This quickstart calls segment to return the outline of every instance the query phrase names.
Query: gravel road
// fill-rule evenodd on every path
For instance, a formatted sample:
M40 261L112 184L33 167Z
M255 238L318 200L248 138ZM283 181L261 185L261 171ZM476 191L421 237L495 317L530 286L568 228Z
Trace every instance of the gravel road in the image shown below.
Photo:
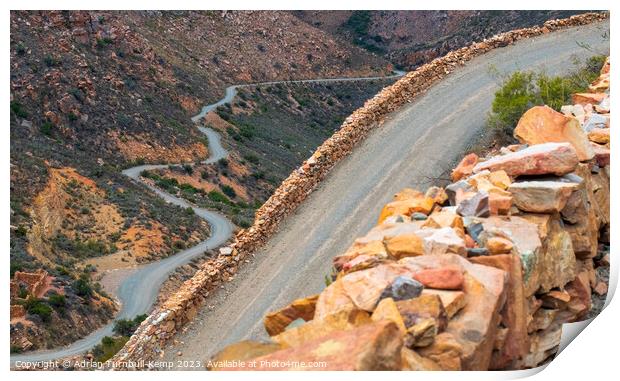
M348 157L338 164L324 182L282 226L282 230L272 237L264 248L258 251L252 261L241 268L235 279L218 292L166 350L165 360L204 360L227 344L245 339L263 339L267 337L261 323L265 313L283 307L293 299L319 292L324 288L324 275L330 271L332 257L344 251L356 237L362 235L373 226L383 204L389 201L394 193L405 187L426 187L431 179L440 175L461 157L470 142L483 133L486 116L489 111L497 81L490 73L492 68L504 74L519 70L544 68L550 75L572 70L574 57L585 59L593 54L609 54L609 21L598 23L549 34L522 41L510 46L494 50L469 62L466 66L457 70L412 103L390 116L383 126L377 129Z
M207 250L219 247L231 237L234 227L228 218L216 212L197 207L180 198L172 195L143 181L140 175L142 171L159 169L182 164L152 164L137 166L126 169L122 173L135 181L143 184L168 203L187 208L192 208L197 215L209 222L211 233L209 238L196 245L167 258L125 271L120 277L120 284L114 295L121 301L121 309L114 319L133 318L137 315L149 312L156 299L162 284L173 270L187 263L192 259ZM11 367L26 362L44 361L77 355L87 351L100 342L102 338L113 334L113 321L86 336L64 347L30 352L10 356ZM396 71L392 75L381 77L324 78L286 81L277 81L229 86L225 92L225 96L217 102L203 107L200 113L191 118L194 123L198 123L202 117L219 106L231 102L237 93L237 88L286 83L320 83L360 81L401 77L406 72ZM196 125L198 129L208 137L210 157L201 162L207 164L214 163L228 155L228 151L222 146L220 135L212 129Z

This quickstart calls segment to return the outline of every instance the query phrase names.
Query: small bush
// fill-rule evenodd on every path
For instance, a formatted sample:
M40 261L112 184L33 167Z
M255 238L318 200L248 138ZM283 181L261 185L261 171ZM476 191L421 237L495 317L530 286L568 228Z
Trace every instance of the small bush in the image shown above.
M223 193L230 198L234 198L236 197L236 193L234 189L230 186L226 185L222 185L221 190L222 188Z
M124 336L131 336L142 322L147 318L147 314L137 315L134 319L120 319L115 321L113 328L113 332L119 335Z
M187 174L192 175L193 173L193 168L190 164L187 164L183 165L183 168Z
M73 282L72 287L76 294L82 297L89 297L93 295L93 291L92 286L91 286L87 276L82 275L79 279Z
M223 194L217 191L213 190L208 193L208 197L211 201L224 203L226 204L230 204L230 200Z
M51 294L48 299L48 303L53 307L57 309L63 309L66 305L66 298L64 295L58 294Z
M37 299L29 299L26 303L25 308L29 314L37 315L43 320L41 321L47 322L51 321L52 308L48 305Z
M23 106L20 102L16 101L11 101L10 104L10 108L13 113L18 117L22 118L26 118L29 114L24 110Z
M523 114L532 107L538 105L547 105L555 110L559 111L562 105L569 104L571 100L571 94L586 91L589 84L596 79L604 61L605 57L601 56L593 56L566 76L549 76L543 72L537 73L530 71L525 72L517 71L504 80L500 88L496 93L492 105L492 109L487 121L487 125L492 128L498 129L510 134Z
M129 337L124 336L116 338L106 336L102 339L101 343L96 345L93 349L93 354L96 361L100 362L104 362L108 360L114 356L125 344L129 339Z
M41 125L40 130L44 135L51 136L54 125L50 121L46 121Z

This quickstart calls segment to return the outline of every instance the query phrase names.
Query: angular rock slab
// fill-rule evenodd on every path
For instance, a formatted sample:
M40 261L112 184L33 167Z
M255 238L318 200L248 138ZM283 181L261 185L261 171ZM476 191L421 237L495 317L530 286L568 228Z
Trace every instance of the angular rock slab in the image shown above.
M485 219L476 219L483 224L485 232L494 232L500 236L507 235L509 239L513 242L515 249L521 260L523 271L524 292L526 296L531 296L539 289L543 270L543 248L538 229L536 224L532 223L521 217L515 216L508 217L492 216Z
M532 145L555 142L560 143L566 142L571 144L575 148L578 157L580 161L586 161L594 158L594 153L588 142L587 137L577 119L566 116L558 112L547 106L535 106L527 111L520 119L514 131L514 135L520 142Z
M400 370L402 366L401 350L402 346L402 338L396 324L390 321L383 321L367 324L352 330L332 332L320 338L305 342L303 346L289 348L255 358L256 367L224 367L220 370L257 370L268 371L293 370L302 371L333 370L360 371L383 370ZM313 364L320 364L325 366L317 367Z
M579 162L576 150L568 143L547 143L536 145L514 152L494 157L478 164L474 168L474 173L486 170L492 171L503 170L510 176L554 174L560 176L573 171Z
M284 331L289 324L295 320L300 318L306 321L309 321L313 319L316 302L318 298L318 295L314 295L306 298L297 299L286 307L278 311L267 314L264 319L264 325L267 332L271 337Z
M555 213L559 212L563 209L574 190L578 188L579 184L575 183L558 181L523 181L512 183L508 189L512 194L514 205L518 208L523 211L535 213Z

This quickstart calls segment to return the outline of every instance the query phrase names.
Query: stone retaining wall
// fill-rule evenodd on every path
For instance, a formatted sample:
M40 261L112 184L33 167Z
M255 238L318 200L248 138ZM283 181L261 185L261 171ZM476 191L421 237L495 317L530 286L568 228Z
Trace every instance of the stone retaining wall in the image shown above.
M609 64L608 60L587 93L574 94L573 105L564 105L559 112L547 106L535 106L523 114L513 132L521 144L510 145L481 158L474 154L466 155L452 173L453 182L444 188L433 186L423 192L409 188L401 190L382 209L376 225L365 236L357 238L347 250L333 258L334 272L330 283L319 294L296 300L283 308L265 315L264 328L271 337L269 341L244 341L230 345L205 362L210 370L246 370L251 363L253 370L270 370L278 363L277 370L315 370L309 364L324 363L323 370L511 370L537 367L553 358L559 347L564 323L591 318L598 310L592 311L593 293L603 296L607 291L605 271L609 272L609 257L604 255L609 243L610 177L609 157L610 151Z
M195 316L200 306L210 292L235 274L240 263L267 240L277 229L280 223L297 208L336 164L353 150L357 143L363 140L371 130L379 125L385 116L412 100L466 62L493 49L506 46L520 40L575 26L584 25L609 18L608 13L588 13L564 19L547 21L542 27L525 28L504 33L449 53L409 73L392 85L384 89L346 119L339 130L316 150L314 154L286 179L263 206L257 212L253 226L237 234L230 248L222 249L218 257L208 262L167 301L144 321L122 350L111 361L145 360L157 357L165 343L183 326Z

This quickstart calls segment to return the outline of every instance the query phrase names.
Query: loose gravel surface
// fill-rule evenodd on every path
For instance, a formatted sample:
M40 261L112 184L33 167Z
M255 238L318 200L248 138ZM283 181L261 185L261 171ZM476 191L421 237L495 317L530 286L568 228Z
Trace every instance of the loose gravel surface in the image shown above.
M484 132L484 123L499 81L490 74L494 69L501 73L544 68L550 75L572 70L574 57L585 59L593 54L609 54L609 22L605 21L521 41L513 45L492 51L471 61L464 67L457 70L413 102L392 115L381 127L376 129L352 154L337 165L329 176L295 213L282 224L281 229L251 261L241 268L236 278L217 292L195 318L166 350L164 359L176 362L180 360L204 360L228 344L245 339L267 339L261 320L266 313L281 308L296 298L320 292L324 287L324 275L330 271L332 257L344 251L355 239L373 226L383 204L389 201L394 193L405 187L425 187L457 161L472 142Z

